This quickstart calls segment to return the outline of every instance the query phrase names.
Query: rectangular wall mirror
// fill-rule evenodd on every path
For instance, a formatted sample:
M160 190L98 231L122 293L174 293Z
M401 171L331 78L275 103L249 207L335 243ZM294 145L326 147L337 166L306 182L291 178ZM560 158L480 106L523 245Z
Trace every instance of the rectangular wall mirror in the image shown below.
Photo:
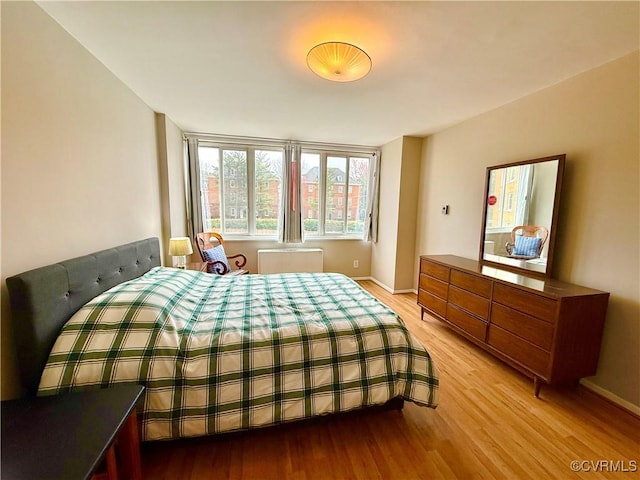
M564 170L565 154L488 167L485 182L482 230L479 259L482 264L513 271L547 277L551 276L562 180Z

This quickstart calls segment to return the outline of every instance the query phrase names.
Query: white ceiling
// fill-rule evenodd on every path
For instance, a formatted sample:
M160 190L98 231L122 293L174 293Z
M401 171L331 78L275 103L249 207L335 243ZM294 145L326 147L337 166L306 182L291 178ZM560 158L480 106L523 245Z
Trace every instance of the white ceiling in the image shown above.
M403 135L427 135L639 49L639 2L623 2L277 2L213 2L135 2L123 1L51 2L37 2L46 11L155 111L165 113L184 131L380 146ZM347 83L335 83L319 78L306 67L306 54L315 44L332 40L350 42L362 48L372 57L373 69L363 80Z

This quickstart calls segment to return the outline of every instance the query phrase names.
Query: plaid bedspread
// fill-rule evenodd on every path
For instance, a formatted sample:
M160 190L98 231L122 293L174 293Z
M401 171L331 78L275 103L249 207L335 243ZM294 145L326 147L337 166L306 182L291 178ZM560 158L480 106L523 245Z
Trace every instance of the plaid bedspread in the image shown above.
M87 303L65 325L52 350L40 384L41 395L133 382L146 386L142 416L142 439L152 440L204 435L255 427L383 403L397 395L421 405L436 407L438 382L436 370L425 348L414 338L397 315L350 279L340 274L297 274L225 276L158 267L139 278L116 286Z

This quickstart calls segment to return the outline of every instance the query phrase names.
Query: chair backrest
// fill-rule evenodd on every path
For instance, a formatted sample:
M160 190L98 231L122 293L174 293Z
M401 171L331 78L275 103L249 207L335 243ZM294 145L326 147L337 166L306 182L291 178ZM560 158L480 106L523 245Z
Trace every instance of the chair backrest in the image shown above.
M224 245L224 241L222 236L215 232L202 232L196 234L196 245L198 249L200 255L203 262L206 261L203 254L203 251L213 248L219 245Z
M525 237L537 237L541 239L540 244L538 248L538 256L540 256L544 247L546 241L549 235L549 232L547 228L543 226L529 225L521 225L513 228L511 234L511 243L515 245L516 235L521 235Z

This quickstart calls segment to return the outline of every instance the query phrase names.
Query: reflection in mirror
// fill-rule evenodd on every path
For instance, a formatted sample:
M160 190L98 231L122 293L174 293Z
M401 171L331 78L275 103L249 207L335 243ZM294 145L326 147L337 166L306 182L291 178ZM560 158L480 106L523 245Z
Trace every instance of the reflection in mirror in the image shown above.
M485 199L483 215L483 231L480 249L480 259L482 263L491 264L511 270L525 270L539 275L550 276L556 230L556 221L565 155L556 156L496 166L487 168Z

